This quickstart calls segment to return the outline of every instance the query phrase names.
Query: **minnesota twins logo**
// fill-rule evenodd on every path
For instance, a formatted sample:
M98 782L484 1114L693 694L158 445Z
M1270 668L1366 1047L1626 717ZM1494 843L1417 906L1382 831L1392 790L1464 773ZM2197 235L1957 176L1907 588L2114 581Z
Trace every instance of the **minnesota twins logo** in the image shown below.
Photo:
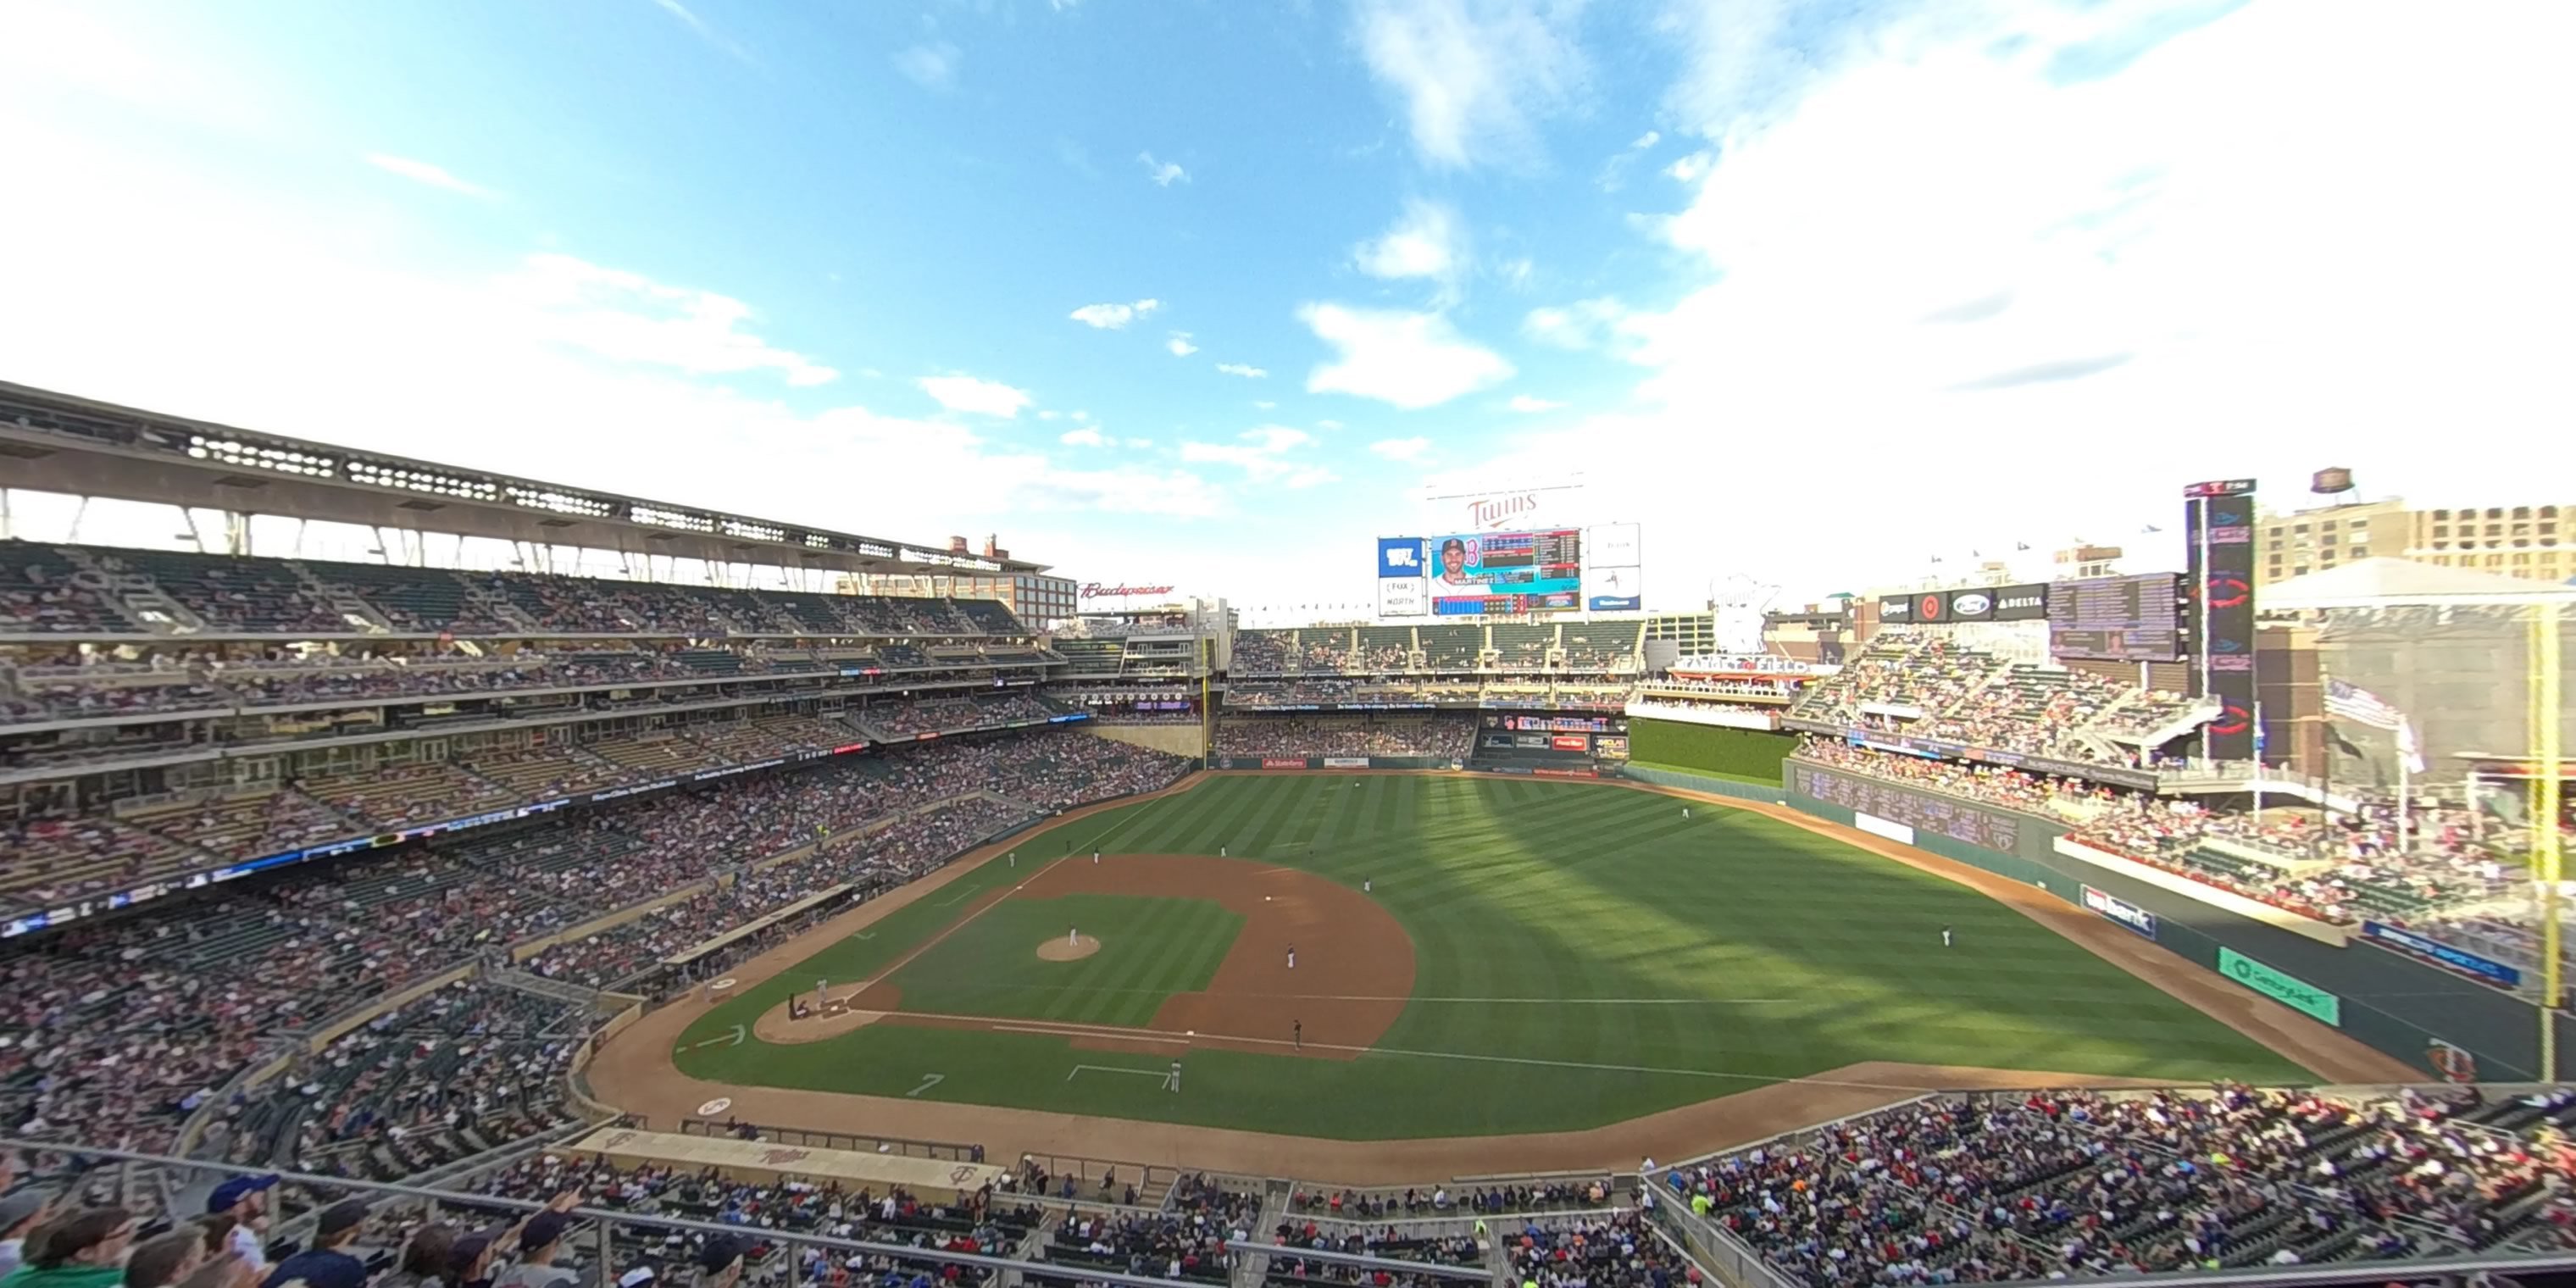
M762 1151L760 1158L762 1164L773 1167L804 1160L811 1156L811 1150L797 1148L773 1147Z

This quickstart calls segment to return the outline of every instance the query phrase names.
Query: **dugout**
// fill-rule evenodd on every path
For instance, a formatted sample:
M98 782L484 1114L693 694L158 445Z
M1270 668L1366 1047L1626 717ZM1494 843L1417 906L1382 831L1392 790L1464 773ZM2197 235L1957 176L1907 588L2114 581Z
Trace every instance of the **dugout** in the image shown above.
M2520 996L2374 945L2357 934L2338 946L2060 851L2067 828L2057 820L1792 759L1784 803L1808 815L1883 836L1995 874L2036 885L2202 967L2243 981L2247 971L2221 971L2222 955L2235 954L2324 996L2298 1008L2436 1079L2459 1071L2445 1045L2470 1054L2480 1081L2540 1081L2540 1012ZM2551 1014L2560 1050L2576 1050L2576 1023L2563 1013ZM2284 1002L2276 981L2272 989L2256 989Z

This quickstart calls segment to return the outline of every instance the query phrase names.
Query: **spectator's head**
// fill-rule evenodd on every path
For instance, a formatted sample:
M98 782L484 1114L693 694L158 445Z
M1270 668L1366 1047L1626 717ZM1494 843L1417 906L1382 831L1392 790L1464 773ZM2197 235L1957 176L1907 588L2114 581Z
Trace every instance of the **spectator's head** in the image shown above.
M459 1286L484 1283L490 1279L492 1252L496 1239L490 1232L470 1232L456 1237L448 1256L445 1280Z
M123 1283L128 1288L164 1288L190 1276L206 1258L206 1251L198 1230L188 1227L182 1227L146 1241L136 1247L126 1263Z
M190 1275L178 1282L175 1288L254 1288L258 1281L258 1269L240 1256L224 1252L209 1255Z
M435 1223L420 1227L406 1244L397 1271L423 1282L445 1280L450 1272L453 1255L460 1242L457 1230L449 1224Z
M221 1255L229 1248L231 1231L240 1224L237 1219L229 1215L211 1215L200 1218L193 1227L199 1232L207 1255L212 1258Z
M43 1269L90 1266L107 1267L119 1265L126 1256L138 1224L132 1213L120 1207L81 1209L53 1219L28 1240L25 1263Z
M53 1198L48 1192L31 1188L0 1196L0 1239L25 1239L51 1215Z
M700 1272L700 1288L731 1288L740 1277L750 1246L748 1241L739 1236L728 1234L711 1235L699 1252L697 1262Z
M276 1185L279 1179L275 1174L255 1176L235 1176L220 1183L209 1196L206 1210L209 1215L229 1215L242 1224L254 1224L264 1215L267 1191Z
M558 1212L543 1211L530 1218L522 1228L519 1242L521 1259L532 1264L545 1264L551 1261L571 1223L570 1219Z
M370 1209L366 1200L351 1198L334 1204L323 1210L318 1220L315 1241L317 1248L337 1249L349 1243L365 1225Z

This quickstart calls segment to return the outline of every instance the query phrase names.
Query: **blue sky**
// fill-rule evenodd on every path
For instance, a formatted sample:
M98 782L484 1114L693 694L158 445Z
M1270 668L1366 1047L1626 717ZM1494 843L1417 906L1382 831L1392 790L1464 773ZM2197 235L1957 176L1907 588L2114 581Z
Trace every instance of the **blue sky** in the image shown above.
M1370 537L1421 531L1423 483L1586 479L1589 518L1644 523L1649 606L1687 606L1735 574L1805 597L1921 576L1931 555L2108 540L2164 565L2180 483L2255 473L2278 498L2328 463L2425 504L2562 500L2566 469L2570 198L2543 164L2576 105L2545 53L2571 33L2563 5L2304 3L2300 0L1871 4L1446 0L745 4L721 0L161 5L13 3L0 9L0 152L47 179L0 208L0 377L290 433L917 540L988 533L1083 580L1172 583L1255 607L1364 601Z

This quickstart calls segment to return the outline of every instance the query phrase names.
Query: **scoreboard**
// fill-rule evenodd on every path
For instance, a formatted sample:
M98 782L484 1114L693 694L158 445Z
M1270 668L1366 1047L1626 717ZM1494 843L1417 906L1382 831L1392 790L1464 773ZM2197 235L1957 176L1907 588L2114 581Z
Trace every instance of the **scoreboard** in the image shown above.
M2051 653L2056 657L2116 661L2176 661L2185 654L2185 634L2178 574L2159 573L2053 582L2048 599Z
M1523 532L1462 533L1431 538L1425 545L1432 615L1513 615L1581 609L1581 532L1577 528Z

